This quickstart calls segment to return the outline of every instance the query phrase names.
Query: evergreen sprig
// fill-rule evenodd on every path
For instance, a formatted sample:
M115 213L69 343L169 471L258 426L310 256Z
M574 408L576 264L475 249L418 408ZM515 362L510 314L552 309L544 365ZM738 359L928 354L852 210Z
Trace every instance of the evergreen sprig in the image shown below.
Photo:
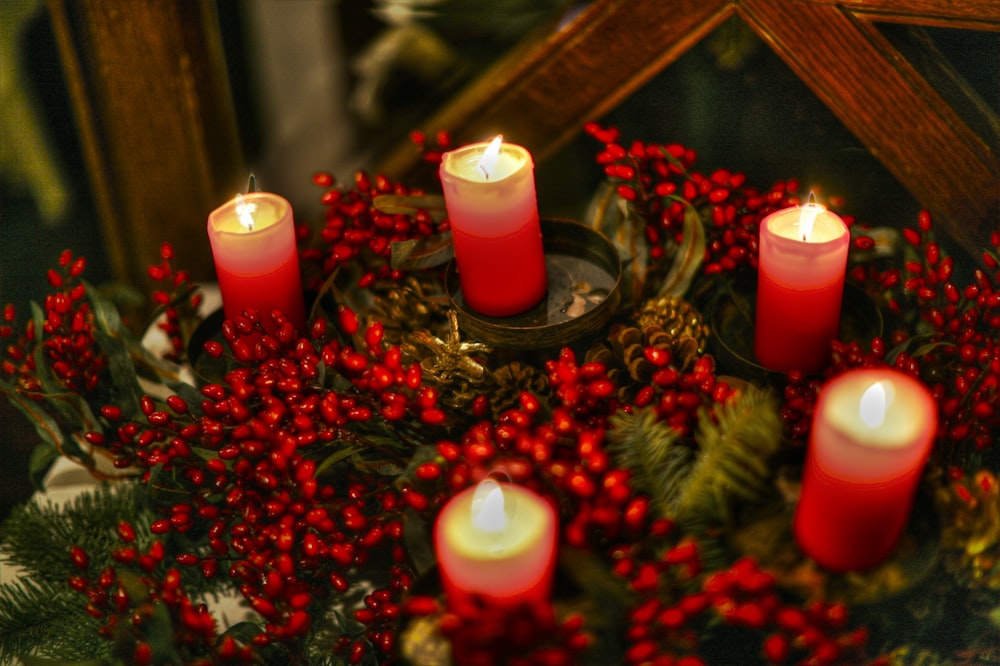
M702 520L709 523L730 525L734 522L736 509L741 502L756 503L765 499L772 489L769 459L782 445L782 425L777 401L769 391L750 386L728 402L717 406L710 412L703 409L699 415L696 437L699 453L677 491L672 508L678 519L688 522Z
M121 544L114 529L119 522L124 521L136 527L149 524L150 519L145 507L143 488L139 483L122 483L98 485L93 491L82 493L64 506L49 502L30 502L16 508L5 523L0 538L0 549L8 561L24 568L27 575L39 582L64 585L69 577L80 572L72 563L69 553L72 546L79 546L89 553L108 553ZM91 568L99 567L107 563L91 562Z
M659 419L655 408L636 409L633 413L619 412L611 417L612 430L608 433L609 449L617 464L631 473L633 487L649 496L652 504L661 514L674 517L668 508L672 505L675 490L686 474L695 457L695 452L668 423Z
M613 429L609 435L610 449L617 463L631 472L634 486L649 495L654 506L662 515L691 526L715 526L732 524L736 507L741 502L758 502L766 498L772 488L767 460L782 445L781 424L776 398L766 390L749 387L727 403L700 412L694 443L683 438L650 408L616 415L612 418Z
M23 663L53 663L65 664L90 660L108 653L111 645L98 634L99 622L85 612L86 600L83 596L72 592L66 584L53 581L40 583L24 576L16 582L0 586L0 665ZM37 660L29 658L32 654Z

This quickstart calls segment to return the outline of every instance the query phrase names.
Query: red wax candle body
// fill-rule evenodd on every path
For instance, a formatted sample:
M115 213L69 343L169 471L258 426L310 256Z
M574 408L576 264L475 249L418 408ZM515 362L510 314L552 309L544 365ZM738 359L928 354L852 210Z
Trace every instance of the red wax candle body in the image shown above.
M532 308L545 296L547 285L545 261L539 221L531 155L523 147L502 143L495 166L488 177L478 165L489 143L472 144L447 153L442 158L440 173L452 234L455 255L463 299L470 308L484 315L500 317L514 315Z
M440 512L434 527L434 541L442 584L450 611L459 612L471 602L470 595L477 595L489 604L509 608L525 602L541 603L549 601L555 562L558 526L554 509L547 501L529 490L518 486L493 484L503 494L504 525L496 530L481 530L474 517L477 494L481 494L485 482L478 487L471 487L453 497Z
M294 227L292 208L286 199L272 193L256 192L244 195L219 207L208 216L208 229L225 315L229 319L241 316L246 309L253 309L265 316L275 309L281 311L300 332L305 328L306 316Z
M838 333L849 242L849 230L838 216L815 204L776 211L761 222L758 284L755 325L754 350L757 360L768 369L785 372L795 370L812 373L820 371L828 363L831 343ZM803 240L799 222L805 213L814 223L807 240Z
M801 493L794 520L794 532L802 550L823 566L836 571L860 570L875 566L891 553L907 524L916 490L932 446L937 427L937 409L929 390L916 379L892 369L881 368L847 371L821 388L814 416L803 476Z

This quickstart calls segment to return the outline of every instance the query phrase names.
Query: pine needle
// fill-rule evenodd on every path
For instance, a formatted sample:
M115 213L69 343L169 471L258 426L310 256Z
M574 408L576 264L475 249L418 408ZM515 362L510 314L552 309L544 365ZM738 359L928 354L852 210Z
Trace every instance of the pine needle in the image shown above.
M741 502L760 502L773 490L768 460L780 447L782 440L782 428L777 402L772 393L751 386L731 401L715 408L714 415L705 410L700 414L696 435L699 452L687 476L676 494L671 508L677 519L683 522L700 520L712 524L730 524L735 520L734 511Z
M69 556L71 546L78 545L90 554L105 554L122 544L114 531L118 522L124 520L137 526L149 524L148 513L144 511L142 497L143 489L139 484L120 482L115 484L97 486L94 491L82 493L65 505L56 505L50 502L30 502L16 508L4 524L0 538L0 551L5 559L24 568L25 575L40 583L50 583L64 587L69 576L81 573L74 568Z
M69 590L64 582L39 584L27 578L0 587L0 665L17 663L20 658L30 655L56 660L60 663L86 660L107 654L111 644L97 634L98 622L84 612L86 598Z
M694 442L682 438L650 408L614 415L609 433L609 450L617 464L631 472L633 487L649 496L657 511L700 532L707 527L732 524L736 507L743 502L758 502L768 496L772 489L768 459L781 445L782 434L777 402L770 392L752 386L727 403L701 412Z

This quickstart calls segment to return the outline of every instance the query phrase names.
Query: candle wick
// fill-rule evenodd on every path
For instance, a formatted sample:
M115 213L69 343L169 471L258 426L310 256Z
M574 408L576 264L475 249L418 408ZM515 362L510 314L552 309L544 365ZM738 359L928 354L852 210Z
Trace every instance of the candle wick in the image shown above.
M489 172L482 163L479 163L478 166L479 170L482 172L484 179L488 181L490 178L490 174Z
M239 221L246 231L253 231L255 224L253 213L256 209L256 205L252 203L247 203L242 195L237 192L236 199L236 206L235 211Z

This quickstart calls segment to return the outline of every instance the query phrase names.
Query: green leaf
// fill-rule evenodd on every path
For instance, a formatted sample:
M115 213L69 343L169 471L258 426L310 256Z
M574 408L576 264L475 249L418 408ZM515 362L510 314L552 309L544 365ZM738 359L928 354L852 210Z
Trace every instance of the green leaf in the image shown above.
M40 491L44 491L44 478L55 461L61 457L59 449L51 443L44 442L37 445L32 452L29 462L29 477L34 488Z
M361 446L350 445L346 445L324 459L316 468L315 475L318 478L325 472L340 462L362 451Z
M946 341L932 341L935 334L929 333L911 336L897 345L886 354L886 363L893 365L900 354L916 347L910 354L915 357L923 356L929 353L939 346L951 346L954 344Z
M395 270L420 270L441 265L452 259L454 253L451 232L447 231L427 237L414 238L391 242L391 254L390 265Z
M95 341L101 348L108 360L108 369L112 379L116 405L120 407L125 418L134 419L141 413L140 405L142 391L139 385L128 341L130 335L123 325L117 309L114 304L100 296L98 292L89 284L85 283L95 322L93 333Z
M682 242L676 252L669 272L659 288L658 295L662 297L670 296L677 297L683 296L688 290L692 281L704 259L706 246L706 238L703 224L697 210L689 206L686 210L684 218Z
M390 215L402 214L411 216L423 211L433 215L438 215L437 219L443 219L446 215L444 196L427 194L421 195L407 195L383 194L374 197L372 203L375 208L381 212Z
M37 432L44 442L60 450L64 443L64 436L60 426L51 415L44 411L40 402L27 399L11 385L4 381L0 380L0 390L14 407L23 413L33 424Z

